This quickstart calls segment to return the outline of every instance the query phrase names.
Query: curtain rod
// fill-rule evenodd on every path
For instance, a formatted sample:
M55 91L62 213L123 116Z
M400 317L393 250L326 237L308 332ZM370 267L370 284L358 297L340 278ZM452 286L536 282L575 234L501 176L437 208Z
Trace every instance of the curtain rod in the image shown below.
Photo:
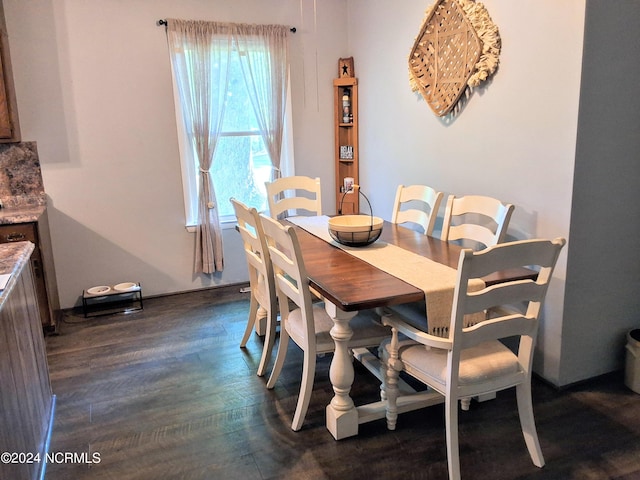
M156 22L157 26L167 26L167 20L163 19L161 19ZM297 30L296 27L291 27L290 30L292 33L296 33Z

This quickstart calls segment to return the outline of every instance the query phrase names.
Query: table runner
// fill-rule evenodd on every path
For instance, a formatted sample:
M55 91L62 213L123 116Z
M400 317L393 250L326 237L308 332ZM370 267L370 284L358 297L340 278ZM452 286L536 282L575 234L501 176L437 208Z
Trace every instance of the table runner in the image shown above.
M366 247L350 247L341 244L332 239L328 231L328 216L315 216L303 217L289 217L287 220L314 235L358 258L424 291L426 302L427 320L430 333L440 336L448 336L448 328L450 324L453 298L457 277L457 270L395 245L380 240ZM465 321L465 327L484 319L484 315L474 315ZM479 281L469 288L477 291L484 287L484 282Z

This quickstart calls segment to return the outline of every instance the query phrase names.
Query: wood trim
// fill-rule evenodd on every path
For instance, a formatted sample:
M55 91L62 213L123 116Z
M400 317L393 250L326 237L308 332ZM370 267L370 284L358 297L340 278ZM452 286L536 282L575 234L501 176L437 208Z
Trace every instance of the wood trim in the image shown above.
M17 101L15 90L12 68L8 36L4 13L4 8L2 2L0 2L0 89L0 143L10 143L19 142L21 138Z

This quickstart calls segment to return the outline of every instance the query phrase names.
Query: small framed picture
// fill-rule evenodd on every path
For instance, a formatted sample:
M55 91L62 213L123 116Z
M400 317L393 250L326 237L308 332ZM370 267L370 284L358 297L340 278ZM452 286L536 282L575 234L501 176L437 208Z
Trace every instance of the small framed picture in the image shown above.
M354 178L352 177L345 177L343 181L343 192L351 192L353 191L354 183Z
M353 159L353 147L349 145L344 145L340 146L340 159Z

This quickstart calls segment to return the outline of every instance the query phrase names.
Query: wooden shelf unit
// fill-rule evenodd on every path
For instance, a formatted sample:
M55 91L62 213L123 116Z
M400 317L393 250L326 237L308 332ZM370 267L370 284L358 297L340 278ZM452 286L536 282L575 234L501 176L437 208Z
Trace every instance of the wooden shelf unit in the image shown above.
M356 77L342 77L334 80L334 112L335 134L335 178L336 212L344 214L359 214L359 198L355 190L349 193L344 193L345 178L353 178L354 184L359 184L359 159L358 136L358 82ZM343 107L343 98L345 94L349 96L349 122L344 121L345 113ZM344 147L350 147L350 153L345 156Z

